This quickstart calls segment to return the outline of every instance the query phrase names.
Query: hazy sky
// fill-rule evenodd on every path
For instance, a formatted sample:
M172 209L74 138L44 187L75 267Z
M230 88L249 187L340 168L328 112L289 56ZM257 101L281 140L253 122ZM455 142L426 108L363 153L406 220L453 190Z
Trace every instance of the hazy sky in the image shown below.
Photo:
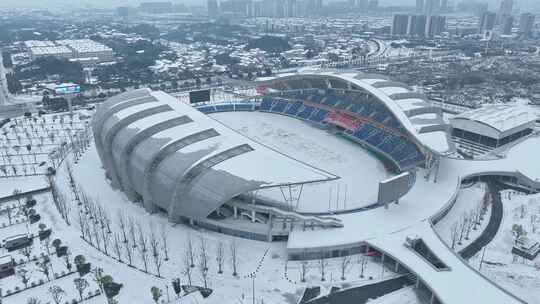
M62 7L80 7L86 4L88 4L94 7L114 7L124 5L138 5L138 3L143 2L160 1L158 0L0 0L0 7L13 7L36 8L42 8L49 7L53 8ZM380 4L385 5L414 5L415 0L379 0ZM540 0L513 0L523 11L534 4L537 4ZM205 5L207 0L169 0L169 1L191 5ZM501 0L475 0L481 2L489 2L492 9L497 8ZM471 1L469 0L450 0L450 2ZM326 2L331 1L338 1L336 0L325 0Z

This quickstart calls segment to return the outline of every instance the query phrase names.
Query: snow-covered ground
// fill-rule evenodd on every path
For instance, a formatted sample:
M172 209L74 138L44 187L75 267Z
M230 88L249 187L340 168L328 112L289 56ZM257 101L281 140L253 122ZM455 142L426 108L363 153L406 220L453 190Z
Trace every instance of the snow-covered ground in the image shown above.
M444 217L435 225L435 229L444 241L451 247L454 245L454 249L456 252L467 246L479 236L488 224L492 208L488 207L486 212L475 229L467 229L466 222L464 226L464 218L471 218L471 212L476 212L486 192L486 185L483 183L478 183L468 187L460 189L457 200L448 214ZM460 241L460 235L462 236Z
M499 285L522 298L529 303L540 303L540 256L531 261L520 258L515 259L511 251L515 238L512 232L512 225L517 224L522 225L527 233L527 237L537 241L540 241L540 220L540 195L527 195L509 190L502 192L501 197L503 201L504 213L502 224L497 234L493 240L486 248L484 256L484 261L481 267L481 272ZM482 251L470 260L470 264L479 270L482 253Z
M375 203L377 199L379 182L391 176L385 169L382 163L357 144L331 133L317 128L300 120L281 115L258 112L224 112L210 115L215 119L256 141L309 164L339 176L339 179L331 182L304 185L298 204L297 210L303 212L321 212L345 210L358 208ZM280 188L274 188L258 191L257 195L270 198L274 200L284 201L284 197ZM298 196L300 189L295 187L293 196Z

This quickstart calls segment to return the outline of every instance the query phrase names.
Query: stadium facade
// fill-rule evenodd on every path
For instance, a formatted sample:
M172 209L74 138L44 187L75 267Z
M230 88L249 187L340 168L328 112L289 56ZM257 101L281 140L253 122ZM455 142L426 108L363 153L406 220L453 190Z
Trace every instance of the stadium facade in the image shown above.
M288 187L337 180L338 176L289 157L240 135L205 114L229 111L262 111L291 116L327 128L331 128L383 157L394 171L415 171L416 166L429 166L437 156L447 153L452 147L448 140L448 125L443 123L441 110L431 106L423 95L413 92L406 86L380 76L357 74L318 73L314 74L299 74L267 80L260 84L268 90L263 96L234 104L208 104L192 107L165 93L141 89L128 92L110 98L98 108L92 123L97 151L113 187L123 190L131 201L141 201L148 212L166 212L170 221L195 224L224 233L260 240L283 240L296 227L323 229L343 226L340 221L329 215L299 214L293 209L267 202L253 194L258 190L275 187Z

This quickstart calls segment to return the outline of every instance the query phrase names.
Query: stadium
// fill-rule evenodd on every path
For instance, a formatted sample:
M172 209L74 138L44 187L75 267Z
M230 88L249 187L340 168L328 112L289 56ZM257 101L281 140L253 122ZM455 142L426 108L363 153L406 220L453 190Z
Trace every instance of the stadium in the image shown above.
M378 187L380 182L407 172L406 187L389 200L396 200L413 186L416 176L416 167L432 168L440 156L452 152L448 125L443 122L441 108L431 107L424 95L412 92L407 86L376 75L356 74L313 73L292 75L261 81L259 88L265 94L236 103L213 103L188 105L164 93L141 89L114 96L100 106L93 121L93 129L98 153L113 187L120 189L133 201L141 201L148 212L166 212L170 221L194 224L221 232L259 240L285 240L295 227L318 229L342 227L341 221L332 215L372 209L382 206ZM298 130L290 139L275 131L287 132ZM285 142L276 142L275 138L286 138Z
M535 125L535 117L522 108L510 112L507 107L496 106L448 118L422 94L405 85L382 76L354 72L308 71L259 80L256 94L228 102L192 100L185 101L160 91L140 89L113 96L99 106L92 120L96 153L90 153L80 164L83 179L96 181L89 187L96 191L109 186L103 183L103 171L111 187L127 200L141 204L147 212L166 216L171 223L181 223L243 238L276 243L285 248L287 261L319 260L360 254L375 256L386 268L404 276L433 303L466 303L471 295L485 303L524 303L473 269L444 242L434 227L452 211L463 187L483 179L534 192L540 191L540 167L533 165L540 142ZM104 170L95 170L95 165L101 162ZM470 286L478 287L471 294Z

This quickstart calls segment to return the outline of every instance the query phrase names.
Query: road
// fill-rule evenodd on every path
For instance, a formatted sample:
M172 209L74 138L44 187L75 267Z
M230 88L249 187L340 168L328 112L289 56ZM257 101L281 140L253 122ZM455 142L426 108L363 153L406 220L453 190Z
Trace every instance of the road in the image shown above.
M389 293L400 289L411 284L411 283L406 276L402 276L392 279L386 280L372 284L347 289L335 292L323 297L308 301L305 303L312 304L358 304L365 303L370 299L374 299Z
M490 243L493 239L497 233L500 227L502 221L503 213L503 208L502 201L500 195L500 191L506 188L504 185L499 183L495 181L488 181L487 184L489 190L492 198L491 208L491 215L488 224L480 236L475 240L459 252L459 255L465 259L469 259L478 253L482 248Z

